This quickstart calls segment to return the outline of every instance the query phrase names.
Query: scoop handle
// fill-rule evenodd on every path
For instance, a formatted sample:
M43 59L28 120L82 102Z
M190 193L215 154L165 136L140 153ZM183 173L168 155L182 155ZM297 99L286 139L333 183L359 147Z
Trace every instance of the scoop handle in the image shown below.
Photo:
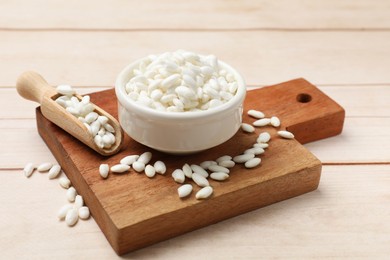
M26 99L37 102L41 104L45 96L51 97L57 94L57 91L51 86L47 82L41 75L32 71L28 71L21 74L17 79L16 88L20 96Z

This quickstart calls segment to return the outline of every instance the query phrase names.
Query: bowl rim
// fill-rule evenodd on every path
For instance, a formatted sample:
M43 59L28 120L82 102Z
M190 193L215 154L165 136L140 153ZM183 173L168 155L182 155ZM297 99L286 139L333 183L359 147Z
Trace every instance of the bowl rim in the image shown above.
M115 86L115 91L117 98L123 107L124 105L126 109L131 109L151 118L155 118L177 120L190 120L198 118L208 117L222 113L227 110L234 108L242 104L246 95L246 87L244 79L238 71L226 63L218 59L219 66L231 73L235 76L238 86L236 93L233 98L219 106L211 109L201 111L171 112L161 111L145 106L137 104L128 97L125 88L124 78L128 77L130 70L134 69L135 66L149 57L147 56L131 63L121 70L116 79ZM198 55L204 57L207 55Z

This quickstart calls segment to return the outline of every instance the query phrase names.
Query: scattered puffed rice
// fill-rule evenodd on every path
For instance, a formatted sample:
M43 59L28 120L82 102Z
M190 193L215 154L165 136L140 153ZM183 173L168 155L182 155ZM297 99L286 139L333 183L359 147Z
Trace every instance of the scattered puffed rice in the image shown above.
M57 215L60 220L66 219L65 218L66 216L68 211L73 208L73 205L69 204L68 204L64 205L64 206L59 209L61 210L59 210Z
M164 162L160 161L156 161L154 164L154 166L156 173L161 174L165 174L166 172L166 166Z
M139 173L143 171L144 171L144 170L146 166L143 162L139 161L137 161L132 164L132 168L137 172Z
M227 180L225 179L229 178L229 174L228 174L224 172L214 172L210 174L210 178L214 180L220 181Z
M269 144L267 143L256 143L252 146L255 148L260 148L265 149L269 147Z
M63 176L65 177L61 177L59 180L59 182L60 186L64 188L64 189L68 189L69 188L71 184L70 180L67 177Z
M278 133L277 131L278 135L286 139L293 139L294 137L294 136L291 132L287 131L278 131Z
M248 153L240 155L234 157L233 160L236 163L244 163L251 159L255 157L256 156L252 153Z
M255 147L248 149L244 151L244 155L246 153L253 153L255 155L259 155L264 153L265 152L263 148L258 147Z
M205 187L199 190L196 194L196 199L205 199L211 196L213 192L213 188L210 186L206 186L208 187Z
M246 162L245 163L245 167L248 168L253 168L257 166L261 163L261 159L259 158L253 158L251 159Z
M185 176L188 178L192 178L193 171L192 170L190 166L187 163L183 165L182 170L183 171Z
M259 127L269 125L271 123L271 119L267 118L262 118L264 119L260 119L254 122L253 123L254 126Z
M195 172L195 173L192 174L192 179L198 186L203 187L209 186L209 183L207 179L200 174L199 174Z
M252 125L246 123L242 123L241 126L241 127L244 132L252 133L256 130L255 129Z
M198 165L193 164L190 166L192 170L194 173L198 173L199 174L205 178L207 178L209 174L208 175L207 171L200 166Z
M178 194L180 198L182 198L186 197L190 195L193 189L192 185L190 184L185 184L181 186L178 189Z
M140 155L130 155L128 156L127 156L123 158L120 160L120 164L124 164L131 165L136 161L138 160L139 156Z
M108 177L109 171L109 165L107 164L101 164L99 167L99 173L102 178L106 179Z
M67 204L61 207L57 213L57 217L61 220L65 220L68 226L74 226L77 222L79 218L84 219L88 219L90 215L88 207L84 206L84 201L82 195L77 195L77 190L73 187L71 187L71 183L69 179L65 176L64 176L59 179L59 183L61 187L67 189L66 194L67 201L74 202L73 204ZM50 179L57 177L61 170L61 167L57 164L53 165L53 167L51 163L42 163L40 170L42 171L46 171L50 169L48 175ZM25 175L30 176L34 168L33 164L29 162L24 169ZM107 167L108 169L108 165L106 163Z
M89 218L90 216L90 212L88 207L84 206L82 208L81 206L78 210L78 215L80 219L85 220Z
M148 164L148 166L147 164L145 168L144 172L145 170L145 175L150 178L154 177L156 173L156 171L154 167L152 165Z
M52 163L46 162L48 163L43 163L38 166L37 169L40 172L46 172L50 170L53 165Z
M126 164L118 164L113 166L112 166L110 170L112 171L110 172L118 173L122 173L128 171L130 168L130 166Z
M137 160L139 162L141 162L145 164L145 165L149 163L152 157L152 153L150 152L143 152L145 153L141 154Z
M226 161L222 161L217 164L219 165L227 168L231 168L235 166L235 162L231 160L224 160Z
M209 160L207 161L205 161L200 164L201 167L206 170L209 166L213 164L217 164L217 162Z
M269 142L269 141L271 138L270 134L267 132L263 132L262 134L261 132L257 140L258 143L265 143Z
M76 197L77 193L74 187L71 187L67 190L66 195L66 196L69 202L74 202Z
M216 159L216 162L219 163L222 161L232 160L232 156L227 155L223 155L225 156L222 156Z
M65 220L68 226L73 226L77 223L78 219L78 209L74 208L73 208L69 210L66 215Z
M274 116L272 117L271 118L271 122L270 120L271 125L275 127L279 127L281 123L278 117Z
M185 177L184 173L181 169L177 169L172 172L172 178L173 178L175 182L180 183L184 183L185 179Z
M82 196L80 195L76 195L74 205L77 209L82 207L83 205L84 207L84 200Z
M60 173L61 172L61 168L60 165L56 164L57 165L53 165L49 171L48 175L49 179L53 179L57 177Z
M264 113L260 112L262 111L252 110L250 110L246 113L250 116L258 119L261 119L265 117Z
M27 163L24 168L23 171L25 176L28 178L31 176L35 168L35 167L33 163Z
M212 172L223 172L228 174L229 172L230 174L230 170L228 168L218 165L210 165L208 169L209 170Z

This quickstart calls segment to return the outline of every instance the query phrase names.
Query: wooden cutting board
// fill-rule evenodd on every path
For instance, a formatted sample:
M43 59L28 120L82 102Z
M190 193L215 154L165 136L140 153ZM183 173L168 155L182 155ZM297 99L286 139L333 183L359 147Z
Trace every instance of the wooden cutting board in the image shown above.
M120 153L110 157L103 157L84 145L42 116L39 107L36 111L37 125L40 134L58 161L76 189L82 195L94 218L114 249L119 255L217 222L267 205L315 190L319 184L321 169L321 162L298 142L304 143L336 135L342 131L345 113L341 107L314 86L303 79L297 79L288 82L255 90L248 91L244 106L243 122L251 123L256 120L247 116L248 109L257 109L263 111L267 117L275 115L281 119L282 124L279 129L287 129L294 133L297 140L287 140L276 136L277 129L270 127L257 128L255 133L249 134L240 130L228 141L214 148L193 155L177 156L160 153L142 145L125 135L125 144ZM182 167L184 163L198 164L205 160L213 160L223 155L235 156L250 148L261 131L269 131L272 137L269 147L263 155L261 165L252 169L247 169L242 165L236 165L231 171L229 179L223 182L209 181L214 188L214 194L208 200L200 201L195 199L195 192L200 189L194 184L194 190L190 197L183 199L178 198L177 189L180 185L174 182L171 176L172 170ZM124 157L131 154L140 154L146 151L152 151L153 155L152 161L161 160L165 162L168 168L166 175L157 175L150 180L145 174L140 174L133 171L123 174L110 174L108 179L101 179L98 170L100 163L107 163L111 166L118 163ZM117 101L113 89L90 94L91 100L117 118Z

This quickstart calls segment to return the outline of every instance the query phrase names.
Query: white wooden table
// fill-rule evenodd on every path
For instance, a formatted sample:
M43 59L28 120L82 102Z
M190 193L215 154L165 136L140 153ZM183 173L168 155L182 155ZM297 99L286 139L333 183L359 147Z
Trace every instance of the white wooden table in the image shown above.
M355 258L387 259L390 254L390 2L383 0L309 1L299 0L269 1L225 1L219 0L181 1L177 0L115 1L12 1L0 0L0 137L0 259L112 259L117 257L93 219L81 222L71 229L56 219L57 210L66 202L65 193L56 180L49 181L46 175L36 173L28 180L20 172L27 162L55 161L53 157L39 136L35 125L34 104L19 97L14 87L17 76L25 70L37 70L52 84L68 83L75 86L80 94L111 88L119 71L131 61L149 54L175 50L180 48L207 54L213 53L239 70L251 87L274 84L299 77L304 77L346 108L345 128L342 135L306 145L324 164L320 185L317 191L266 207L128 254L125 258L207 259L252 258Z

